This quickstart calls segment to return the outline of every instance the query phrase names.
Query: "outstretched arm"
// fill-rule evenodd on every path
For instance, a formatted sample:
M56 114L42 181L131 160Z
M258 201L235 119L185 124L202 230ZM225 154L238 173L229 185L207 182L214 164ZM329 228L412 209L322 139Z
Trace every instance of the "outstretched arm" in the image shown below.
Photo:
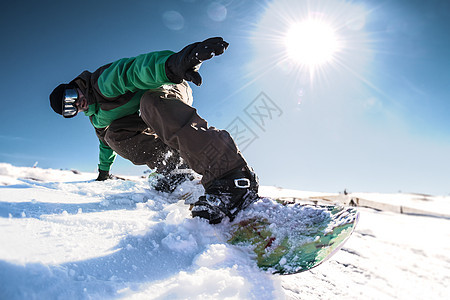
M98 80L98 86L101 93L108 98L114 98L129 92L135 92L138 90L145 90L157 88L165 84L176 83L180 83L184 80L190 81L199 86L203 81L198 71L203 61L211 59L213 56L222 54L227 48L229 44L220 37L216 37L188 45L178 52L164 51L153 52L130 58L123 58L111 64L100 76Z
M99 139L100 143L99 148L100 148L99 157L99 163L98 167L99 175L97 179L97 181L102 181L110 178L110 176L109 171L116 157L116 153L108 146L100 140Z
M103 71L98 80L98 86L101 93L108 98L113 98L127 93L128 92L135 92L138 90L145 90L157 88L165 84L169 84L172 82L166 77L165 64L166 60L175 52L169 51L160 51L140 55L136 57L121 59L111 64L107 69Z

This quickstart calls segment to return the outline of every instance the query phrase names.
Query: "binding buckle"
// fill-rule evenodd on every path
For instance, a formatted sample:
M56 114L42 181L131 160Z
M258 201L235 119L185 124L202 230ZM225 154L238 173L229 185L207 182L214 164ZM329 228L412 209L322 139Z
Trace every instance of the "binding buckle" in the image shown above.
M251 183L249 179L247 178L241 178L240 179L236 179L235 178L234 183L237 188L250 188Z

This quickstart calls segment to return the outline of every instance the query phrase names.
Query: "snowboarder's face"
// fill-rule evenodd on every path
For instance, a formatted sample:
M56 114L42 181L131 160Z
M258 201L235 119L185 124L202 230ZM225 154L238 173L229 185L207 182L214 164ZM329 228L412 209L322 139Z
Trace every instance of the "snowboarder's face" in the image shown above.
M81 91L81 90L77 88L78 98L76 102L75 101L75 105L78 109L78 111L87 111L89 106L87 100L84 95Z

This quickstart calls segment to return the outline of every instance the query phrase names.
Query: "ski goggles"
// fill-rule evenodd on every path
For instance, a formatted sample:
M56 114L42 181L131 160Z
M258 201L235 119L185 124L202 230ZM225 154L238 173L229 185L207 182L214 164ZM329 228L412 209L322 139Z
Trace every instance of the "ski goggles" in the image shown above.
M76 89L72 88L69 88L64 91L63 102L63 107L62 114L65 118L69 118L73 117L78 114L78 109L75 105L75 104L78 99L78 94Z

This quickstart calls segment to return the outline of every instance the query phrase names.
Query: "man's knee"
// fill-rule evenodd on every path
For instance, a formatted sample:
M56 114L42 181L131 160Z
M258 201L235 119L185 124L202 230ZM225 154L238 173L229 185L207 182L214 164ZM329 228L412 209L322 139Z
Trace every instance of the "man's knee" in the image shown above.
M105 136L104 134L104 139L107 144L114 150L116 151L117 147L116 148L116 144L119 144L118 139L118 137L115 131L109 130L107 130Z
M187 104L181 99L179 94L169 90L159 89L146 92L142 97L140 106L141 116L145 123L150 127L154 129L156 133L164 139L168 139L172 135L176 133L193 119L195 119L196 114L196 109Z

